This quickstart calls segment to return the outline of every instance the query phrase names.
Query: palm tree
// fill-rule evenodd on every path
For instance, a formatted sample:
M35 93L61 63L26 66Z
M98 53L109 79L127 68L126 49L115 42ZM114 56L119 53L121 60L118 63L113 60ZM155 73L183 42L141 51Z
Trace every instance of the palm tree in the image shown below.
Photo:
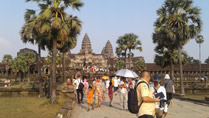
M182 58L182 47L191 39L197 36L201 30L202 24L200 17L200 9L196 8L198 7L193 7L193 1L191 0L166 0L163 6L157 12L157 13L159 17L157 20L157 23L155 24L157 33L159 30L164 29L172 40L175 42L178 48L178 55L180 72L181 94L184 95L183 78Z
M116 53L119 58L121 57L122 53L122 49L120 47L116 47Z
M27 63L28 69L28 82L30 82L30 69L31 65L35 63L36 59L36 54L35 54L31 52L28 52L24 53L18 56L22 56L24 61Z
M45 50L45 45L47 44L47 40L45 39L46 37L39 33L35 30L33 29L34 25L34 22L37 17L35 13L35 10L27 9L27 10L24 17L25 17L25 23L21 30L20 34L21 36L21 40L22 38L23 43L29 43L34 44L35 41L35 44L38 44L38 59L37 57L38 69L39 85L39 96L41 97L45 96L43 94L43 87L41 71L41 50Z
M71 36L69 37L69 41L65 43L64 44L61 49L60 47L59 49L61 53L62 51L62 57L63 55L62 60L63 58L62 63L62 68L63 78L63 82L66 82L65 71L65 56L67 51L68 53L71 49L75 48L75 47L77 44L77 37L80 33L81 29L81 21L76 17L71 16L69 20L68 20L72 27L71 28Z
M209 64L209 56L205 61L206 64Z
M136 40L138 39L138 36L133 33L129 33L131 34L126 34L122 36L120 36L116 43L118 44L118 47L115 49L119 51L117 52L120 53L122 52L119 52L120 51L122 50L123 51L122 55L125 55L125 63L127 59L126 60L127 54L127 50L129 50L129 55L128 53L129 61L129 68L131 68L131 58L133 55L133 53L131 51L136 49L140 51L142 51L141 43L140 40Z
M71 32L71 30L70 30L72 26L69 21L69 20L71 17L65 12L66 8L71 7L74 9L80 10L78 9L83 6L83 3L78 0L55 0L51 1L47 0L26 0L29 1L34 1L38 2L41 9L39 14L35 20L34 23L34 29L39 33L44 35L48 37L50 43L48 43L48 47L51 43L52 47L52 63L51 68L52 76L50 80L50 93L51 95L50 96L51 104L55 104L57 103L56 92L56 60L57 48L59 45L59 43L62 44L69 41L68 39L69 39Z
M138 60L135 64L135 69L136 67L137 71L140 71L141 73L141 71L146 69L146 65L144 61Z
M10 77L9 76L9 71L11 64L12 60L12 56L8 54L4 55L2 60L2 64L5 64L6 72L6 78Z
M195 40L196 40L196 43L199 44L199 63L200 61L199 66L199 73L201 77L201 44L204 42L203 37L202 35L198 35Z
M115 64L115 68L116 66L117 70L125 68L125 62L121 60L117 61Z

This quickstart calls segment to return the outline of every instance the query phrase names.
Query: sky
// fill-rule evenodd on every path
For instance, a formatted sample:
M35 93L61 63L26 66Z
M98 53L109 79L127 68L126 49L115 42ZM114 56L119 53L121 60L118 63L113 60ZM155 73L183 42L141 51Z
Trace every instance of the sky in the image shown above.
M99 55L108 40L112 43L114 53L117 46L116 41L118 37L123 35L126 33L134 33L139 36L139 39L142 43L143 52L134 51L134 56L143 56L146 63L153 63L154 58L155 54L154 49L155 46L152 41L152 35L154 31L154 27L153 25L157 18L156 12L163 4L165 0L81 0L84 2L84 6L78 11L67 9L67 13L78 16L82 23L82 29L81 33L78 38L77 46L70 52L74 53L78 53L81 48L81 44L85 33L87 33L91 41L93 52ZM37 45L27 44L22 43L20 36L20 30L24 23L24 14L27 9L33 9L38 10L37 3L26 3L25 0L3 0L0 5L0 51L0 62L4 54L10 54L14 57L16 57L18 51L23 48L29 48L33 49L37 51ZM202 32L201 33L203 36L205 41L202 45L202 63L209 57L208 47L209 43L209 10L208 8L209 0L194 0L194 6L201 8L201 17L203 24ZM199 49L197 44L193 38L184 46L184 49L188 54L196 59L200 58L199 57ZM41 56L46 56L48 51L43 51ZM116 54L113 55L116 56Z

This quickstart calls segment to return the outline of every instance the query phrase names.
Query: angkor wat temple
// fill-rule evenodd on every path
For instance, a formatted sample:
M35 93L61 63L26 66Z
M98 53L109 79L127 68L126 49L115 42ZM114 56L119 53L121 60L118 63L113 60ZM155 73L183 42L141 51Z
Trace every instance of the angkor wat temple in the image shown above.
M102 50L101 54L95 54L93 50L92 51L91 42L89 37L86 33L85 35L82 42L81 48L79 53L75 54L71 54L70 51L66 53L65 63L65 67L66 79L71 79L75 77L75 75L80 74L84 77L93 79L92 78L99 75L101 76L106 75L113 76L116 70L115 64L118 60L122 60L125 61L125 58L120 58L114 57L113 48L111 42L108 40L106 44ZM198 77L199 75L199 65L195 64L188 64L183 66L183 71L185 79L186 78L191 78ZM163 75L167 73L169 73L170 69L169 67L165 68L162 68L152 63L146 63L146 68L152 75L155 74L159 74ZM45 79L49 78L50 72L50 66L45 57L42 57L42 74L44 79ZM130 62L131 68L131 69L137 72L135 68L135 63L139 60L145 61L144 60L144 58L140 56L141 57L133 57L130 61L126 60L126 64L129 65ZM38 79L38 70L36 65L35 65L30 69L31 77L35 79L35 80ZM202 69L201 74L205 76L209 76L209 65L205 64L202 64ZM0 64L0 78L5 77L6 73L5 66L2 64ZM62 64L58 64L57 67L57 74L61 79L62 75ZM179 70L178 66L174 66L174 73L175 79L179 79ZM28 49L22 49L18 54L22 52L26 52L28 51L33 52L37 54L34 50ZM11 78L15 75L10 69L9 73Z

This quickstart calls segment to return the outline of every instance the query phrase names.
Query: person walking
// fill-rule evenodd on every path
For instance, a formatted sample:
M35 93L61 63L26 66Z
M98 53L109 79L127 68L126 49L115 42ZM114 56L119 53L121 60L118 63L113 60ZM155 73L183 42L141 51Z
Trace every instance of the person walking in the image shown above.
M122 108L122 110L128 110L127 107L127 103L128 97L127 99L128 95L128 86L126 82L126 78L124 77L122 77L120 83L119 82L120 94L120 104Z
M109 98L110 99L109 106L112 107L113 93L112 82L109 82L108 92Z
M103 94L104 89L103 84L100 78L101 77L98 77L95 82L94 84L95 96L95 100L96 108L99 107L101 107L101 105Z
M117 95L119 87L119 84L120 78L115 77L113 81L114 85L114 91L116 94Z
M89 85L87 79L85 77L84 82L84 96L88 95L87 94Z
M167 104L170 105L170 103L173 98L173 94L175 94L175 90L173 81L171 80L169 74L166 74L164 78L165 78L164 82L163 83L164 88L165 86L167 99Z
M108 95L108 89L110 84L110 80L109 79L105 81L106 83L106 91Z
M137 93L138 104L140 107L138 112L137 115L138 118L154 118L155 110L155 102L160 102L160 99L158 98L154 99L153 96L152 90L149 88L148 84L150 81L150 75L148 71L145 70L141 72L141 79L136 83L142 82L140 81L144 81L144 83L139 84L136 89Z
M94 110L93 101L93 94L94 92L92 86L89 86L87 95L88 97L88 110L86 111L90 111L90 106L92 106L92 110Z
M77 95L78 104L83 103L83 89L78 86L81 84L83 84L83 82L80 77L80 75L77 75L77 79L74 80L74 86L76 87ZM81 94L81 98L80 100L80 96Z
M151 87L151 89L154 95L155 94L163 93L164 97L160 99L163 101L159 102L154 103L156 104L155 113L156 118L160 118L164 117L165 118L167 114L168 109L166 101L167 97L166 96L166 91L164 87L165 86L160 86L161 76L156 74L153 79L154 81L154 87Z

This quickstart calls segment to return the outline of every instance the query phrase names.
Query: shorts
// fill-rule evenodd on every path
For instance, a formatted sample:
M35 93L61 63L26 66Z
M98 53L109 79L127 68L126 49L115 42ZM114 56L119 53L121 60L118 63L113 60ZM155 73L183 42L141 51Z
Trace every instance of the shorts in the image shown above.
M119 87L114 87L114 92L116 92L117 91Z
M166 93L167 97L167 99L169 102L172 98L173 100L173 93Z
M88 97L88 104L93 104L93 98L91 98L89 99Z

